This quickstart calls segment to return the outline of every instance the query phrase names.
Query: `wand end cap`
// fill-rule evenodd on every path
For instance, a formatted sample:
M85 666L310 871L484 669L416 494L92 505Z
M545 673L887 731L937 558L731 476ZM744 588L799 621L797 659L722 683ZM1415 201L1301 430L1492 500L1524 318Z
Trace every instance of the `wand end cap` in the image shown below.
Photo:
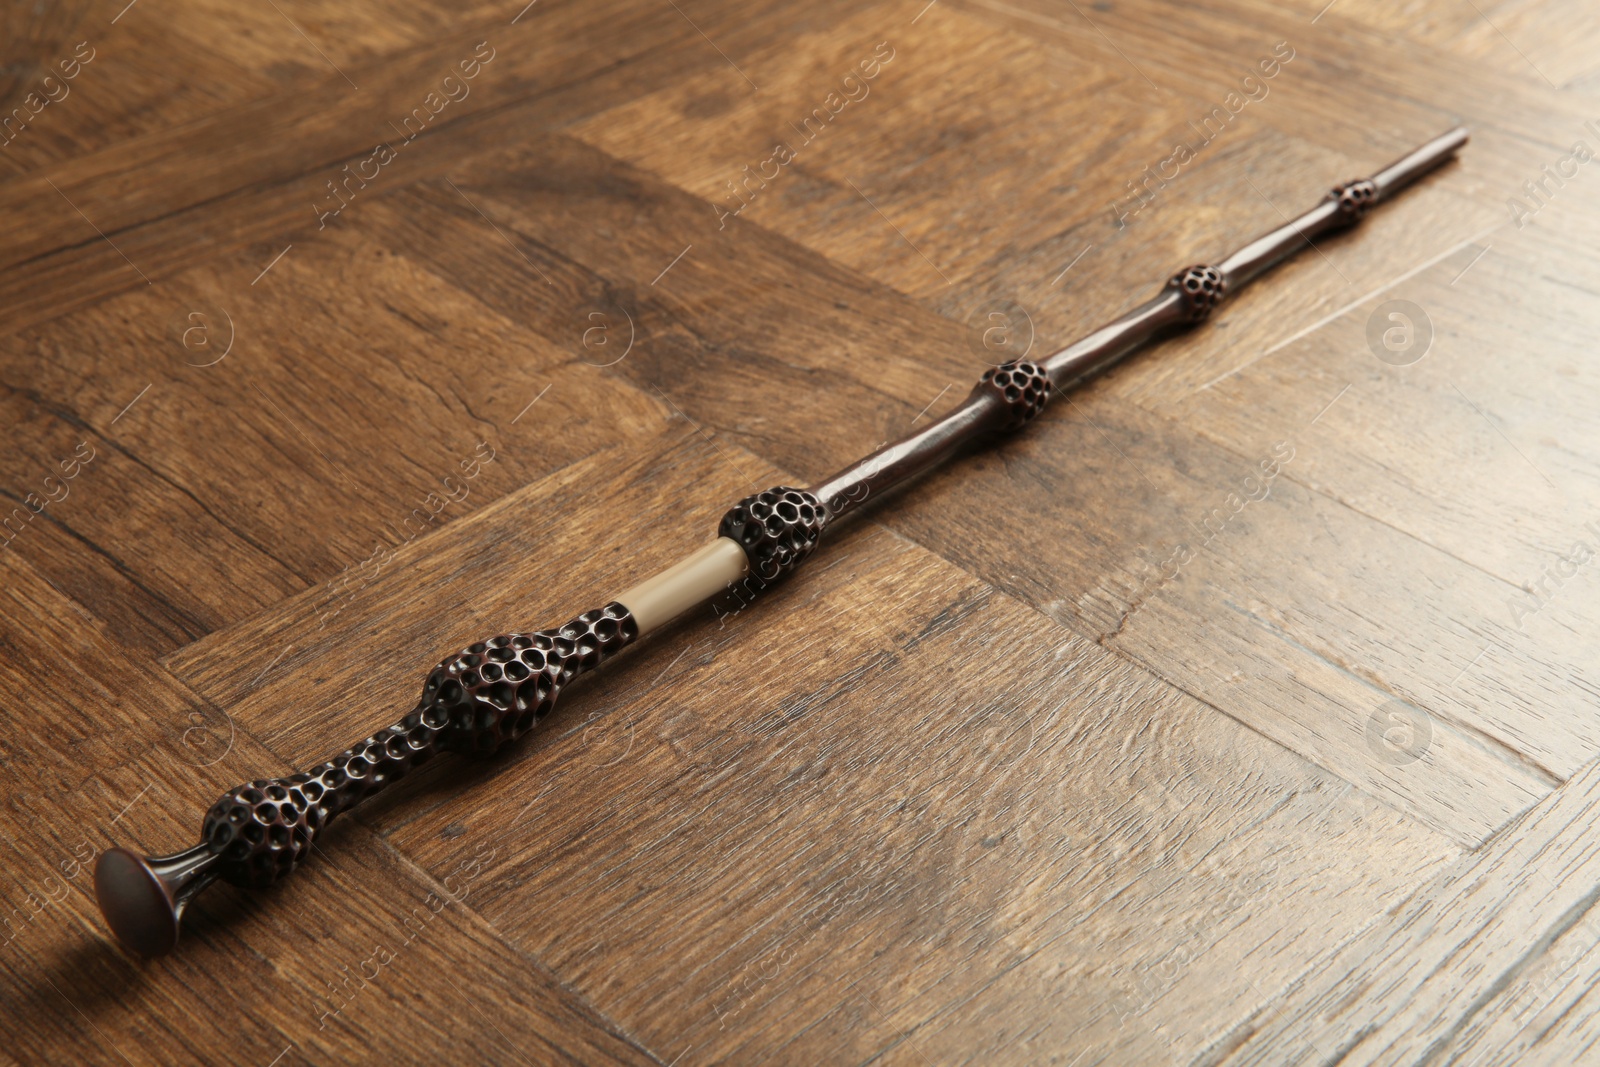
M218 876L216 865L221 857L203 843L183 852L163 857L146 857L116 846L102 853L95 868L95 893L104 918L119 942L130 951L147 958L169 954L177 944L181 920L189 902Z
M117 846L103 853L97 863L95 873L96 896L106 922L120 943L139 956L152 957L166 955L177 945L179 926L178 910L165 885L145 858Z

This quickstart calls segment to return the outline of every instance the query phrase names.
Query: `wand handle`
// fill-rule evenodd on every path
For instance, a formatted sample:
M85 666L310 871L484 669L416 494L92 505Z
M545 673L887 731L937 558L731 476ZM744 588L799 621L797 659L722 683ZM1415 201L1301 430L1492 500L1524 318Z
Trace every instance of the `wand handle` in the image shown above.
M487 756L523 734L550 712L562 687L646 633L725 592L756 595L791 574L814 550L828 525L970 446L1027 426L1056 394L1099 372L1163 332L1202 322L1222 300L1323 233L1357 223L1378 203L1452 156L1467 140L1467 130L1457 127L1371 176L1337 186L1314 208L1246 245L1216 266L1194 265L1171 277L1157 296L1041 362L1014 360L986 370L964 402L926 427L860 460L808 490L781 485L743 499L723 516L716 539L668 569L555 629L501 635L462 649L429 672L417 707L399 721L306 772L239 785L225 793L205 815L200 844L171 856L145 857L118 847L103 852L96 869L96 894L108 924L122 943L142 956L162 955L176 946L182 914L200 892L218 879L250 889L271 885L305 861L328 823L441 751Z
M263 888L284 877L309 857L318 837L333 820L442 751L488 756L528 731L552 709L561 688L638 637L638 627L627 608L614 601L551 630L500 635L466 647L438 664L427 676L418 705L402 719L309 770L279 778L257 780L234 787L215 802L204 818L200 845L172 856L148 858L118 847L106 851L96 866L96 895L109 926L125 945L144 956L163 955L175 946L183 912L198 893L218 879L246 888Z

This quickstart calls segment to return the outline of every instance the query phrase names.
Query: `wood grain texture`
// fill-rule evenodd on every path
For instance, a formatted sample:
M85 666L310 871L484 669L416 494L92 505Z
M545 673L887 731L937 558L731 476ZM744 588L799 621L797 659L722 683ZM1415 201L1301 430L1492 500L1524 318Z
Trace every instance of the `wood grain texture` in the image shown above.
M0 58L0 724L0 1062L297 1063L1578 1063L1595 1057L1600 928L1594 865L1600 456L1594 332L1600 321L1600 137L1593 18L1570 0L1057 3L1051 0L450 4L102 0L7 9ZM730 503L771 483L808 484L956 404L987 363L1051 350L1149 297L1172 271L1230 250L1456 121L1474 128L1462 159L1228 302L1208 321L1054 404L1021 436L950 466L827 537L805 569L758 602L674 623L571 689L538 733L498 759L439 758L332 827L305 869L265 894L215 887L192 909L178 955L142 963L112 943L93 902L88 864L113 843L161 853L190 845L209 802L237 782L312 765L411 708L429 666L470 641L585 611L710 538ZM1397 300L1430 340L1397 355L1380 343ZM80 47L91 52L56 100L32 104Z
M1336 1049L1346 1063L1460 1062L1503 1063L1525 1059L1553 1063L1585 1063L1594 1050L1595 904L1600 897L1593 838L1596 774L1590 767L1532 814L1514 834L1442 871L1414 897L1325 964L1313 969L1286 997L1242 1023L1218 1042L1211 1063L1324 1062ZM1381 999L1366 991L1382 989Z

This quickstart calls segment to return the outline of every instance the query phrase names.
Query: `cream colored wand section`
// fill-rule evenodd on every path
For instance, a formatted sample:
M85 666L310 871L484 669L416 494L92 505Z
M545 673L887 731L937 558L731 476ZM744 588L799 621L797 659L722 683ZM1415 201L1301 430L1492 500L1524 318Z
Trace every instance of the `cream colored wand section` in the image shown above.
M622 593L615 600L625 606L633 616L641 636L657 628L686 611L707 601L746 574L748 563L746 552L737 542L727 537L719 537L676 564Z

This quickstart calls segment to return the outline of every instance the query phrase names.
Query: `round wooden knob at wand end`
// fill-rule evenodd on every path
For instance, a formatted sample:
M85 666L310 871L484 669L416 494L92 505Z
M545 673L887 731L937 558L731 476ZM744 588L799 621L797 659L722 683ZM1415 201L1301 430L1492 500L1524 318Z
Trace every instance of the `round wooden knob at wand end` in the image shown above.
M155 957L170 953L177 944L182 915L195 896L217 878L216 864L222 858L202 843L187 851L164 857L145 857L116 846L102 853L95 867L95 895L109 928L124 947L143 957Z

